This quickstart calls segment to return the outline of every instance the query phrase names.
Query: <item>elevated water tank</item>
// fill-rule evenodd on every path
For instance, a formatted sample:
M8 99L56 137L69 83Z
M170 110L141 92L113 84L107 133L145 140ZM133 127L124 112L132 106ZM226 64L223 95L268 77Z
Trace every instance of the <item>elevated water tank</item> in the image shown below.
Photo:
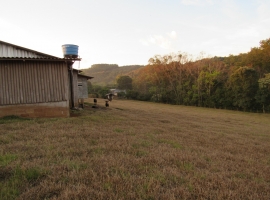
M64 44L66 45L62 45L62 48L63 54L65 58L77 58L78 56L78 50L79 46L71 44Z

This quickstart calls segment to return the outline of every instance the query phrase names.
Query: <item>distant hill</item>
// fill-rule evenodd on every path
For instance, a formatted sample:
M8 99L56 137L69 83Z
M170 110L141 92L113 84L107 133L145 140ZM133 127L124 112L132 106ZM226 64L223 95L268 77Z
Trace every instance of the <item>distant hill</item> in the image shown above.
M86 69L82 69L83 73L86 75L88 75L93 77L95 78L91 79L91 83L104 86L104 85L108 85L115 84L116 77L119 75L129 75L132 79L138 69L144 67L143 65L133 65L123 66L119 66L116 64L95 64L91 66L91 68Z

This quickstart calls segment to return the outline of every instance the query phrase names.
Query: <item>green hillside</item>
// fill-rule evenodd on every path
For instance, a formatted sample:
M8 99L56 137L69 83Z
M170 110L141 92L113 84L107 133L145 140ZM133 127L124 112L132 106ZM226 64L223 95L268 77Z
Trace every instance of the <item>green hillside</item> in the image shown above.
M144 66L142 65L133 65L123 66L119 66L116 64L95 64L90 67L92 68L84 69L82 70L85 75L93 76L94 78L95 79L91 79L91 83L104 86L104 85L108 85L115 84L116 77L119 75L127 75L131 77L131 78L135 75L137 70L142 67Z

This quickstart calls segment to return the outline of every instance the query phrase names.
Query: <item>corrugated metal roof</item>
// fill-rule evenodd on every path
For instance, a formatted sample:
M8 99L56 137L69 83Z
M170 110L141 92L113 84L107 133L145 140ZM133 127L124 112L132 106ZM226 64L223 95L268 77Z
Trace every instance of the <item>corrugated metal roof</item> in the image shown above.
M29 57L0 57L0 60L15 60L30 61L79 61L82 59L80 58L66 58L50 57L39 57L35 58Z
M73 68L73 70L78 72L79 73L84 72L81 70Z
M28 58L58 58L58 57L43 53L33 50L29 49L19 46L9 43L5 42L0 40L0 57L11 57Z
M84 77L88 79L91 79L95 77L93 77L81 74L78 74L78 76L80 76Z
M73 71L76 71L78 76L80 76L84 77L88 79L91 79L95 77L88 76L83 74L79 74L83 72L82 70L77 69L73 68Z

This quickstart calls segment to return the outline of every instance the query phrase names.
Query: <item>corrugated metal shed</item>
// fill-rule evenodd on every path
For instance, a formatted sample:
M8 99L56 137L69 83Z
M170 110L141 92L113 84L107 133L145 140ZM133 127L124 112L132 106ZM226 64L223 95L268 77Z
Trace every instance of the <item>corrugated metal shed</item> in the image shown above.
M27 117L65 117L69 116L69 98L70 94L69 85L69 66L72 66L74 59L60 58L29 49L5 42L0 41L0 117L8 115L17 115Z
M82 60L79 58L60 58L29 49L5 42L0 41L0 117L13 114L28 117L48 117L69 116L69 105L71 102L71 107L74 107L74 102L78 105L78 78L83 84L82 96L87 99L87 80L93 78L92 77L79 74L81 70L72 69L73 62Z

